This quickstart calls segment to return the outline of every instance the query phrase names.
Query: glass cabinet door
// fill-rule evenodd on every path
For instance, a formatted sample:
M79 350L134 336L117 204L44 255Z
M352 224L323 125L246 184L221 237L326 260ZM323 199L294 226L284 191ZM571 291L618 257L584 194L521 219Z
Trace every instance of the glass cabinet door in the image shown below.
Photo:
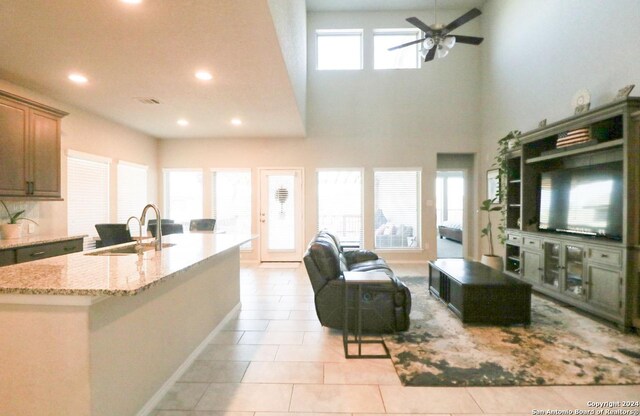
M544 264L543 283L558 289L560 281L560 243L544 242Z
M565 268L564 287L565 293L575 296L582 297L584 296L584 288L583 283L585 274L583 261L584 255L584 248L572 245L566 245L564 248Z

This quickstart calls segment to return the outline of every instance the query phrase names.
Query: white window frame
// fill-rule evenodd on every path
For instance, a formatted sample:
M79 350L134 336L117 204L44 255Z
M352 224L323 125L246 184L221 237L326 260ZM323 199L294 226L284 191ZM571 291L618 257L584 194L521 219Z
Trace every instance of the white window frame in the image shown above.
M360 196L361 200L361 208L360 212L361 218L361 237L360 244L359 248L364 248L365 221L364 212L365 201L364 197L365 177L365 172L364 168L317 168L316 171L316 230L320 231L319 208L320 199L319 190L319 185L318 176L320 172L327 171L356 171L360 172L361 178Z
M118 160L116 168L117 180L117 188L116 192L117 198L116 215L117 221L125 222L128 219L121 216L121 196L120 194L122 178L120 176L120 166L130 167L143 170L145 171L145 187L144 191L145 195L145 203L139 207L139 213L135 216L139 216L139 215L144 207L148 202L149 173L148 175L149 168L147 165L139 164L122 160ZM131 231L132 235L137 235L137 228L132 226Z
M316 29L315 34L315 46L316 50L315 57L315 69L319 71L355 71L362 70L364 66L364 55L363 51L364 47L364 29ZM327 37L330 36L350 36L359 37L360 41L359 56L360 64L358 68L320 68L319 65L320 60L319 57L320 50L318 40L321 37Z
M73 214L70 215L69 210L69 200L68 196L69 188L69 159L72 158L92 162L101 163L107 165L106 190L106 222L109 222L111 217L111 175L112 159L107 157L79 151L71 149L67 149L66 153L67 193L67 231L70 235L76 233L69 230L69 225L73 219ZM98 237L97 231L94 227L93 233L88 233L88 236L84 240L84 250L95 248L95 241Z
M372 44L371 49L373 52L373 69L377 71L392 70L408 70L419 69L421 68L422 60L420 56L420 43L416 44L416 52L415 56L416 66L409 68L401 68L397 67L391 68L376 68L375 65L376 60L375 53L375 40L376 36L400 36L415 35L415 40L421 39L423 32L418 29L409 28L373 29Z
M422 168L418 167L402 167L400 168L373 168L373 179L374 183L373 196L373 214L375 219L376 196L375 187L375 176L376 172L392 172L405 171L416 172L418 173L417 194L416 196L417 200L417 229L414 234L420 237L418 247L385 248L379 248L375 247L376 242L375 235L375 227L374 230L373 243L376 251L393 251L397 252L402 251L423 251L422 220Z
M211 180L214 172L241 172L250 174L251 181L251 197L250 218L251 228L253 228L254 214L254 202L253 198L254 192L254 176L252 168L210 168L209 172ZM216 196L213 190L213 181L212 179L210 184L211 192L211 204L210 215L213 217L215 210L216 212L215 201ZM251 240L246 243L240 246L240 251L247 252L254 252L253 240Z
M201 191L202 203L201 210L204 216L205 208L204 210L205 192L205 185L206 181L204 177L204 173L203 169L199 168L163 168L162 172L163 172L162 178L163 184L163 206L162 219L172 219L170 211L169 195L170 193L168 188L169 184L167 180L167 174L174 172L199 172L202 176L202 187ZM182 222L183 226L187 231L189 228L189 222Z

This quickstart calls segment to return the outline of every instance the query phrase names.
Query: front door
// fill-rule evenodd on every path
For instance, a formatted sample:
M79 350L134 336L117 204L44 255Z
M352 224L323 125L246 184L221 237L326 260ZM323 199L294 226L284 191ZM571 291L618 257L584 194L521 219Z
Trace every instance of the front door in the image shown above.
M260 169L260 254L262 262L296 262L301 261L303 244L302 237L303 217L302 213L303 173L302 169Z

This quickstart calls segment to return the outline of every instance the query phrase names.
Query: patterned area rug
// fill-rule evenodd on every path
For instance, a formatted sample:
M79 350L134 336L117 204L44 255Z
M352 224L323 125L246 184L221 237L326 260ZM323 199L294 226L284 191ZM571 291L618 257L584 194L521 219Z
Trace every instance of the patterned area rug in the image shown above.
M532 296L532 325L527 328L521 326L501 327L464 325L444 304L428 293L428 279L424 277L405 277L400 279L410 287L412 295L411 327L407 332L384 336L397 372L403 384L410 386L466 386L640 384L640 337L634 334L626 334L536 295Z

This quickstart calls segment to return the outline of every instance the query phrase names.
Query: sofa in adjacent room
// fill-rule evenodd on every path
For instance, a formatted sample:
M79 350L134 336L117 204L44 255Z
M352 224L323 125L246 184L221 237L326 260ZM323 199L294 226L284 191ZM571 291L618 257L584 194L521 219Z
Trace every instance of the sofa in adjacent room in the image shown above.
M318 318L323 326L342 330L344 322L344 281L343 272L348 271L382 271L390 277L391 285L365 284L362 289L362 328L364 332L385 333L408 330L409 324L409 315L411 308L411 295L409 289L398 279L385 261L369 250L344 251L336 236L326 231L320 231L311 242L304 256L304 261L315 295L315 305ZM347 303L353 309L356 299L355 291L350 291ZM355 324L355 314L350 314L349 328L353 328Z

